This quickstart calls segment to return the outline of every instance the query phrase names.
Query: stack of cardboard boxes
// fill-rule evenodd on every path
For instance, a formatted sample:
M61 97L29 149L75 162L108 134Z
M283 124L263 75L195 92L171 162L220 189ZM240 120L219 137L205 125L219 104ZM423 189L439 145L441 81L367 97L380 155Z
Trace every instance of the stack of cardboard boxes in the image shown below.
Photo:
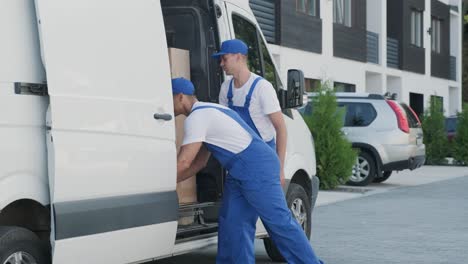
M172 78L182 77L190 80L190 60L189 51L180 49L172 48L168 48L171 71ZM179 200L179 204L187 204L196 203L197 199L196 176L195 176L177 184L177 192ZM176 134L176 141L177 153L179 153L180 147L183 139L184 131L184 126L185 116L180 115L175 118ZM194 216L188 216L179 218L179 225L185 225L192 224L194 220Z

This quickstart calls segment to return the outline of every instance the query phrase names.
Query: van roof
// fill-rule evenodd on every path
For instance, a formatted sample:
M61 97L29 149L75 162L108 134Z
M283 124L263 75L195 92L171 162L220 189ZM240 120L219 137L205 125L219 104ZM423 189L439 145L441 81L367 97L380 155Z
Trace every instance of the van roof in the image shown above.
M250 10L249 0L221 0L228 3L231 3L235 5L244 9L245 10Z

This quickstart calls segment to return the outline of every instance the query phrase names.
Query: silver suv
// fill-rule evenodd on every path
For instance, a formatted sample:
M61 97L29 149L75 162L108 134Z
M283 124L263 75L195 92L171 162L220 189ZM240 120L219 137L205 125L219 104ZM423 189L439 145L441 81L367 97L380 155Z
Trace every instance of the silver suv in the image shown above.
M425 161L425 146L423 142L423 133L420 122L417 116L409 106L378 94L356 93L336 93L338 106L345 109L343 132L347 139L351 142L353 147L359 150L358 159L353 167L352 174L347 184L358 186L365 186L372 182L383 182L391 176L392 172L408 169L413 170L423 165ZM312 114L311 98L316 94L309 94L309 102L306 106L299 109L302 114Z

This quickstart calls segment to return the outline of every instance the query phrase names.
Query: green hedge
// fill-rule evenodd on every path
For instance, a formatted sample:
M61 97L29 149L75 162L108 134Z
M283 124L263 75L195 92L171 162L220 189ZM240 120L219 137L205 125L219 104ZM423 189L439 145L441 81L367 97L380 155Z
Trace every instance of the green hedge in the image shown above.
M425 112L423 116L422 124L424 140L424 143L426 147L426 164L436 165L441 164L446 164L446 158L449 150L447 137L445 129L445 118L443 114L441 101L437 100L431 100L430 106Z
M455 139L454 138L453 145L454 147L453 152L453 156L455 160L462 164L468 165L468 104L465 104L462 112L458 114L458 121Z
M312 105L312 114L303 116L305 121L313 135L315 142L315 148L317 164L317 174L320 179L321 189L333 189L338 185L346 182L351 174L352 168L356 160L357 156L356 152L352 148L351 143L345 138L341 130L343 123L343 116L344 112L338 110L335 94L331 90L326 87L322 87L321 91L318 96L313 98Z

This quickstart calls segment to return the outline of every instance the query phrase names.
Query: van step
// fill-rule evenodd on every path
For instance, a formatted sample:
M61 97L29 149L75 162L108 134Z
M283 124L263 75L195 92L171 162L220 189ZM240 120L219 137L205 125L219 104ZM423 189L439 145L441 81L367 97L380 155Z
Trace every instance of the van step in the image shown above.
M180 204L179 207L179 211L184 211L196 209L205 208L207 207L216 205L216 202L205 202L203 203L198 203Z
M218 223L207 223L203 224L196 224L184 226L185 225L179 225L178 228L177 233L177 237L195 233L203 231L208 231L216 229L218 227Z

